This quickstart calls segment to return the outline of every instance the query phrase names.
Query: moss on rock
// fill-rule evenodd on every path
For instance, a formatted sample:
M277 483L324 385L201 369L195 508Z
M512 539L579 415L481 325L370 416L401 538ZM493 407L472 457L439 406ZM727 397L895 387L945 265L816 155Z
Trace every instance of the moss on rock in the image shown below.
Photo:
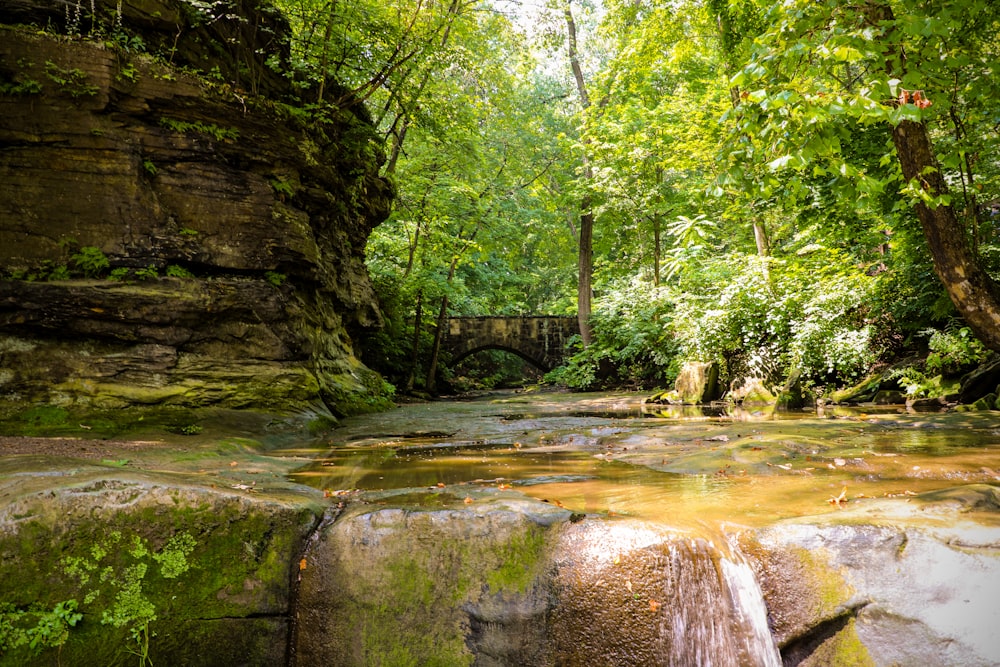
M477 510L408 511L391 509L351 514L330 526L310 553L300 589L301 614L297 642L299 660L306 664L376 665L471 665L475 658L466 641L470 631L470 610L495 597L514 598L530 596L546 546L546 527L526 515L496 507Z
M274 650L261 650L261 645L286 646L292 560L317 519L318 507L304 498L281 500L256 497L127 474L91 476L60 488L12 487L18 493L0 508L0 597L15 609L50 608L62 601L76 600L84 616L62 647L49 651L65 664L130 665L136 657L128 623L120 628L106 622L116 597L127 593L139 604L150 604L156 616L149 628L154 634L150 654L155 664L187 664L194 655L200 664L230 664L238 655L240 664L273 665ZM173 579L155 556L178 535L190 535L192 548L186 558L190 569ZM0 666L31 664L28 648L0 655ZM269 634L231 633L239 625ZM200 625L211 618L221 622Z

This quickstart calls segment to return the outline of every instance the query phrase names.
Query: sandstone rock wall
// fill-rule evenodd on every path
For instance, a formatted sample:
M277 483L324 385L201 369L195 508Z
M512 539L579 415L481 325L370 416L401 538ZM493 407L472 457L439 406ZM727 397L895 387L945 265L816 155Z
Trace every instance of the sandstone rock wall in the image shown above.
M388 215L392 187L377 175L381 152L363 111L331 108L323 121L296 113L290 88L263 64L267 58L287 58L281 17L242 0L229 3L232 18L198 22L189 4L175 0L126 0L121 14L125 25L150 50L171 41L170 61L120 47L115 2L97 2L97 15L73 18L74 3L0 1L0 23L31 23L48 28L0 27L0 325L0 399L118 407L138 403L286 408L322 398L335 412L346 413L377 401L384 384L356 359L353 340L381 322L362 256L368 233ZM107 267L94 267L94 259L107 258ZM186 73L195 66L212 77ZM75 29L83 38L56 34Z

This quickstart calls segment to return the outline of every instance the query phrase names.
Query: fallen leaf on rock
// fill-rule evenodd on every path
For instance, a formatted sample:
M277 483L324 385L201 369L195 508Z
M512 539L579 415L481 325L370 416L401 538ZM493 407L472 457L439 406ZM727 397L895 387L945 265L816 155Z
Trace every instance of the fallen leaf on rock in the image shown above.
M844 486L840 494L836 497L831 497L828 501L829 503L839 507L848 501L846 494L847 490L847 486Z

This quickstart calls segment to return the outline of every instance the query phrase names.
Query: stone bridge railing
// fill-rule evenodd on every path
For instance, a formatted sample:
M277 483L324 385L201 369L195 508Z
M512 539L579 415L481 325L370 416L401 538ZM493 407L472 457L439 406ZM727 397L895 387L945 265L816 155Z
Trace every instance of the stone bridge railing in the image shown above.
M454 317L449 319L446 332L442 342L443 348L450 353L453 364L468 356L485 349L499 349L516 354L544 371L552 370L566 358L566 345L572 336L579 334L577 317L541 316L509 317L493 316L477 317Z

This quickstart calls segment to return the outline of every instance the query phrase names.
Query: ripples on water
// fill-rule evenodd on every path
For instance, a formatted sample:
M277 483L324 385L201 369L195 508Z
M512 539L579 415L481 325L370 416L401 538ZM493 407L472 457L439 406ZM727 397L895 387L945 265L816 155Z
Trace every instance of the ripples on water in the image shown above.
M561 505L576 512L632 516L673 523L734 521L756 526L783 518L837 511L845 501L909 495L960 483L1000 481L1000 425L993 414L908 414L898 409L776 412L772 409L748 411L725 406L702 407L644 406L639 395L554 393L464 401L444 401L404 406L392 412L349 419L316 451L316 462L294 474L299 481L336 492L359 490L397 498L403 491L414 504L446 504L475 496L479 492L522 494Z

